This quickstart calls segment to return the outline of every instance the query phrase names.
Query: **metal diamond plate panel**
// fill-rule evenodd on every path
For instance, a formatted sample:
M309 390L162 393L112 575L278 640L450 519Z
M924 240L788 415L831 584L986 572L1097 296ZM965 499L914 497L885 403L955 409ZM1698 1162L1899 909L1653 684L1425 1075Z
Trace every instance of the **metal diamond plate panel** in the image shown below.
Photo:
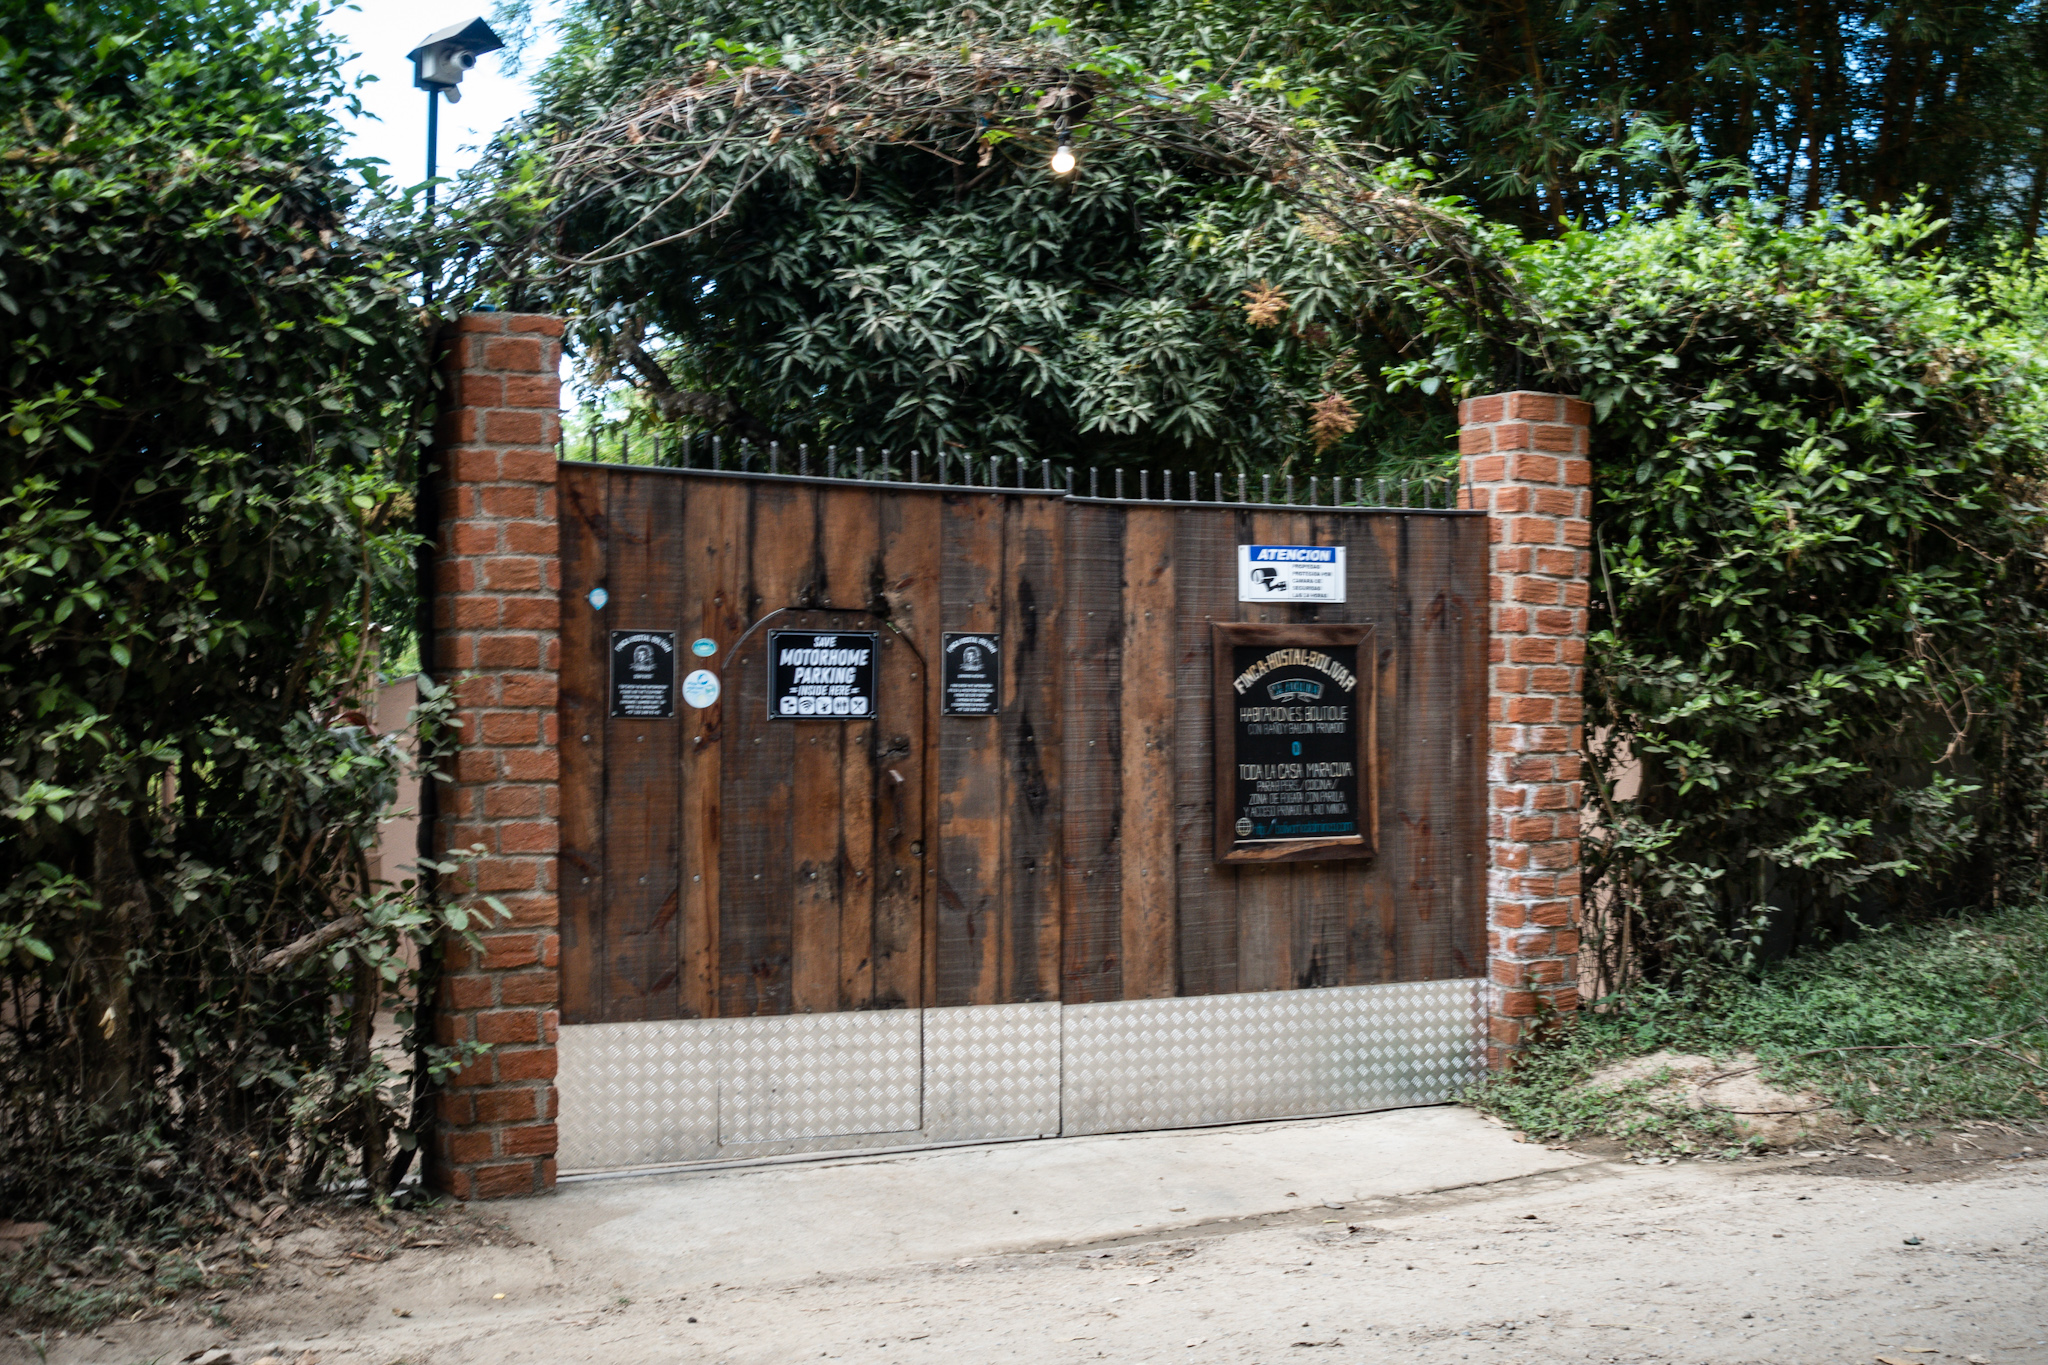
M720 1078L719 1141L724 1144L783 1141L918 1130L921 1117L921 1010L897 1010L760 1017L727 1020Z
M1062 1132L1069 1134L1157 1129L1445 1102L1480 1073L1485 1058L1480 982L1470 979L1081 1005L1063 1009Z
M1061 1007L1057 1002L939 1008L924 1010L925 1086L925 1138L933 1142L1048 1136L1060 1131Z
M695 1020L563 1026L558 1041L559 1163L564 1170L615 1168L709 1159L718 1155L718 1038L725 1021Z

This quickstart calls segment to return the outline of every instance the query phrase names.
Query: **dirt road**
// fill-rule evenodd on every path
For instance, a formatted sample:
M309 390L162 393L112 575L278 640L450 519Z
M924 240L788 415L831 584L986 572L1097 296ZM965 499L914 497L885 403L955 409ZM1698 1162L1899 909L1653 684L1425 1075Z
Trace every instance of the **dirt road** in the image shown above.
M50 1362L174 1362L211 1347L246 1365L266 1357L328 1365L457 1365L468 1362L795 1362L814 1360L932 1363L1345 1362L1767 1362L1771 1365L1973 1361L2048 1365L2048 1163L2014 1150L2010 1157L1900 1173L1912 1157L1653 1165L1561 1155L1562 1168L1415 1194L1316 1199L1336 1178L1304 1171L1274 1212L930 1260L880 1253L872 1263L799 1270L806 1244L859 1248L873 1210L837 1208L829 1168L727 1189L759 1190L759 1272L737 1258L676 1268L643 1229L620 1237L622 1206L683 1198L667 1236L687 1242L689 1190L642 1180L516 1208L479 1206L385 1262L347 1257L334 1234L311 1228L278 1240L260 1285L222 1306L234 1334L188 1315L47 1343ZM991 1243L1010 1235L989 1209ZM1019 1198L1043 1194L1018 1177Z

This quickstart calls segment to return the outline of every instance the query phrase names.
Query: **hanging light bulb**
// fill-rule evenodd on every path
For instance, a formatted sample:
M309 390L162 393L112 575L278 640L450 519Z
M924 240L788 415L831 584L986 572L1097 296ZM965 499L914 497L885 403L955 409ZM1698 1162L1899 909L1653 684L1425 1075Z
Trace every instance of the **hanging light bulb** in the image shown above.
M1075 153L1070 145L1063 140L1050 158L1050 168L1055 175L1065 175L1074 171L1077 164Z

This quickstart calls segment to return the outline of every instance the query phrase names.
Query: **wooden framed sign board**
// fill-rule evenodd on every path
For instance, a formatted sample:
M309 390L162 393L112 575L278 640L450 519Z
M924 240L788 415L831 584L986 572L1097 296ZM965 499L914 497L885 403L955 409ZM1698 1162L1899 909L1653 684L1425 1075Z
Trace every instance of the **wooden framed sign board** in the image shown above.
M1214 623L1216 861L1225 863L1355 859L1375 856L1377 786L1372 769L1374 716L1373 685L1374 632L1370 624L1234 624Z

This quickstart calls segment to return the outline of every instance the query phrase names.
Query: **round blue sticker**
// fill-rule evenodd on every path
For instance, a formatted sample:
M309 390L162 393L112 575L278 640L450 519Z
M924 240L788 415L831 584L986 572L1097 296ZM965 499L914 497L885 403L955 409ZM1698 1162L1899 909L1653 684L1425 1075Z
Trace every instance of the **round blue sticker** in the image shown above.
M717 675L707 670L697 669L688 674L683 682L682 691L684 699L692 708L703 709L715 703L720 696L720 684Z
M716 642L708 638L698 638L692 642L691 649L693 654L699 657L710 657L717 652L718 647Z
M600 586L592 588L588 595L589 604L593 609L602 610L608 602L608 593L604 587Z

